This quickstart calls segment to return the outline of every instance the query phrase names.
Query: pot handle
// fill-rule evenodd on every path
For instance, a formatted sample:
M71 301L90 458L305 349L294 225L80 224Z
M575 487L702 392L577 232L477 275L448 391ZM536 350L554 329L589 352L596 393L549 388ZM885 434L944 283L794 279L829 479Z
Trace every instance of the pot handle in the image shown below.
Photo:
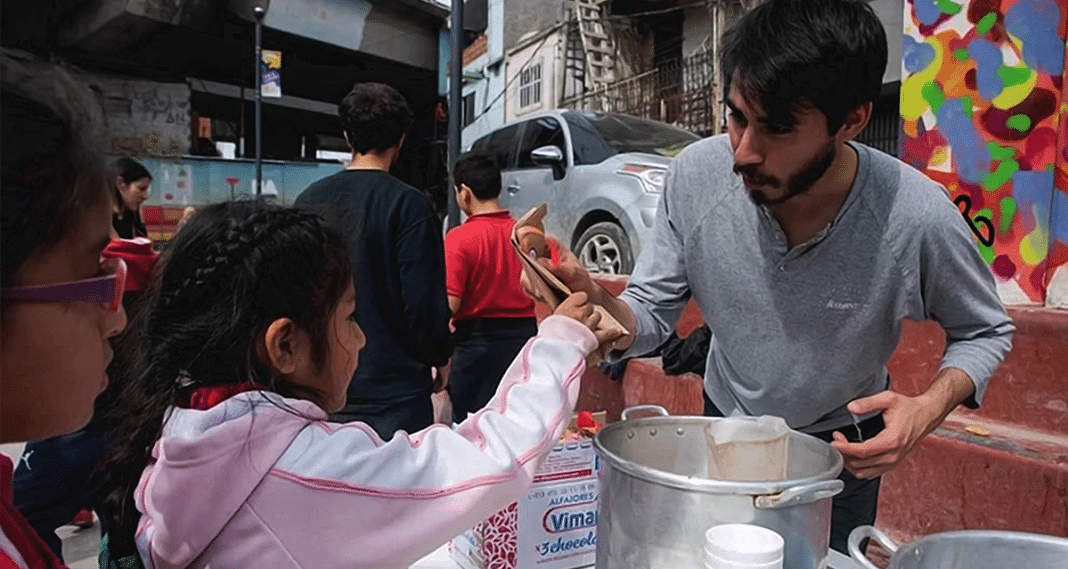
M660 416L669 416L669 412L664 407L657 405L637 405L626 408L622 411L621 416L622 420L627 421L630 417L631 414L644 412L651 413Z
M844 481L833 479L789 488L778 494L759 495L754 498L754 504L757 509L774 509L805 504L832 497L840 493L844 487Z
M863 540L869 538L874 541L891 556L898 551L899 546L880 530L870 525L863 525L857 527L852 530L848 538L848 550L851 558L865 569L878 569L860 550L860 545Z

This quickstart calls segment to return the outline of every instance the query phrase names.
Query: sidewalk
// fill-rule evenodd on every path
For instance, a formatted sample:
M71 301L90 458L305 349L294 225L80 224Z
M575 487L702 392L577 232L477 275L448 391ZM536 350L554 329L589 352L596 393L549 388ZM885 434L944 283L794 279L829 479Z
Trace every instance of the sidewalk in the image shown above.
M57 532L62 540L65 561L71 569L97 569L97 556L100 537L99 532L99 524L84 530L68 525L60 528ZM456 569L456 564L452 562L444 546L414 565L412 569ZM6 454L17 464L25 445L21 443L0 444L0 453Z
M71 569L97 569L97 554L100 537L99 532L99 524L83 530L69 525L60 528L57 533L62 540L65 561ZM24 443L11 443L0 445L0 452L9 456L16 465L22 454Z

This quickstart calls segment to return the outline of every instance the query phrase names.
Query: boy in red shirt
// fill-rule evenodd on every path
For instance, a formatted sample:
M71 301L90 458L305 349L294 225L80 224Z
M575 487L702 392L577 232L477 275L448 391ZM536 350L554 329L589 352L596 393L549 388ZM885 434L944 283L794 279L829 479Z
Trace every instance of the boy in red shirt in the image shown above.
M458 205L467 217L465 223L449 232L445 239L446 287L456 333L448 388L453 407L453 422L458 423L485 405L494 393L504 373L530 337L537 333L533 302L520 287L521 262L511 245L510 238L515 219L500 206L501 174L493 155L472 152L460 156L454 168L454 181Z

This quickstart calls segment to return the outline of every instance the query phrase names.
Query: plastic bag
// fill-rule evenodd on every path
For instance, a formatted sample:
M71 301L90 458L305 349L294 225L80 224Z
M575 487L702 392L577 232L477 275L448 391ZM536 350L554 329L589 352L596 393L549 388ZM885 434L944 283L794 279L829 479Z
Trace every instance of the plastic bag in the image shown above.
M786 480L788 472L788 448L790 428L782 418L771 416L726 418L710 423L705 429L708 446L708 475L710 479L730 481L765 481Z
M535 260L539 258L545 258L558 263L558 252L553 243L545 238L543 219L547 212L547 205L541 204L529 211L517 221L512 230L511 242L519 257L536 299L548 305L551 310L555 310L559 305L570 296L571 292L555 275ZM594 304L592 309L600 315L599 330L615 331L620 336L627 336L628 332L604 307ZM602 360L606 359L612 344L598 346L597 352Z

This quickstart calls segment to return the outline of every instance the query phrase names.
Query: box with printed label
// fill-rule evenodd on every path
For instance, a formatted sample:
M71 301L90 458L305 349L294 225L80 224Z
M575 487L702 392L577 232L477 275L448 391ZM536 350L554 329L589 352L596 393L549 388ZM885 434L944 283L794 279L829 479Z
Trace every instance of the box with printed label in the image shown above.
M520 529L517 534L517 568L569 569L593 564L595 560L596 543L598 482L596 478L587 478L563 483L532 487L520 504L518 524Z
M590 565L595 562L596 539L598 480L593 476L560 483L543 483L533 485L521 499L495 514L474 528L456 537L450 548L453 559L465 569L573 569Z
M534 471L533 484L547 483L591 477L595 471L597 457L593 447L593 439L581 439L562 442L553 447L541 465Z
M554 447L540 467L534 471L534 483L519 500L453 540L450 550L455 561L465 569L572 569L592 565L595 560L599 457L595 454L591 438L565 440ZM603 424L605 413L598 413L593 416Z

